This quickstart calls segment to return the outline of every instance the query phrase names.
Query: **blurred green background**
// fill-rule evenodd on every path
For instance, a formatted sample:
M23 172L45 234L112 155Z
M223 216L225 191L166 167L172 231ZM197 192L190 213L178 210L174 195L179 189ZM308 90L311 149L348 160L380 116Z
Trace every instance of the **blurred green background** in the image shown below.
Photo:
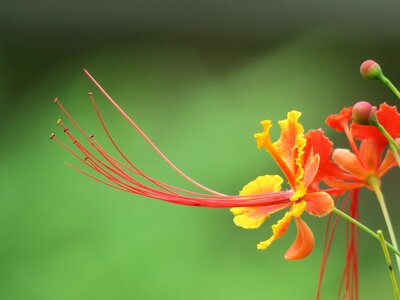
M326 116L360 100L396 104L394 96L378 82L362 80L358 72L359 63L370 58L377 60L395 83L400 83L400 39L399 2L381 1L328 2L310 1L289 2L249 1L64 1L2 2L0 12L0 128L2 136L0 151L0 299L261 299L313 299L315 295L326 220L305 216L316 236L316 249L306 260L291 262L282 259L295 234L294 227L267 251L256 251L256 243L270 235L270 227L277 217L273 217L259 230L251 231L234 227L230 211L177 206L113 190L79 174L66 166L63 161L80 164L48 138L52 131L66 140L56 122L61 113L51 100L57 96L84 128L101 142L106 140L86 93L93 92L114 136L131 159L148 174L172 184L187 187L104 99L82 72L85 66L174 163L197 181L221 192L235 194L249 181L260 175L279 172L265 152L257 150L252 134L260 130L259 121L264 119L281 120L291 108L303 111L302 122L306 128L322 128L340 146L346 146L343 137L328 129L324 122ZM379 244L361 232L360 265L360 299L392 299L391 285ZM344 262L344 227L341 223L333 246L323 286L323 299L335 299ZM362 221L374 229L384 228L378 205L369 191L362 191L360 204ZM394 169L385 179L383 187L395 226L399 232L398 172Z

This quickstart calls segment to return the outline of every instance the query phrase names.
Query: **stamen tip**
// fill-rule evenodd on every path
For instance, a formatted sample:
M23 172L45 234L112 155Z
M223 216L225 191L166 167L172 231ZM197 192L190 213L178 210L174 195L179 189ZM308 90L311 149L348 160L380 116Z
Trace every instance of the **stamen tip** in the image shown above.
M52 133L51 132L50 139L52 139L56 136L54 135L56 134Z
M93 96L93 92L88 92L89 97L90 96Z
M62 123L62 119L58 119L57 121L57 125L61 125Z
M53 99L54 103L58 103L58 98L56 98L58 97L54 98L54 101Z

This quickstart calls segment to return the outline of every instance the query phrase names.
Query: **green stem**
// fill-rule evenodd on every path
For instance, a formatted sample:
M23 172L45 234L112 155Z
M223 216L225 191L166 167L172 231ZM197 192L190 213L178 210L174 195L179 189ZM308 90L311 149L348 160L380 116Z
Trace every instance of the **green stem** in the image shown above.
M398 247L392 224L390 218L382 192L380 188L380 183L378 178L374 176L372 176L367 179L368 183L375 193L378 201L381 207L382 212L389 234L391 241L392 244L395 249L398 249ZM398 270L400 274L400 257L396 255L396 261L398 266Z
M377 128L385 137L388 141L391 146L399 152L400 152L400 147L393 138L379 122L377 122L374 124Z
M398 89L393 85L391 81L382 74L379 78L387 87L388 85L388 87L400 100L400 93Z
M397 163L400 168L400 158L399 153L395 147L390 143L389 146Z
M380 240L378 235L373 231L366 226L361 223L335 207L334 207L332 211L349 222L353 224L368 234L372 237L379 241ZM386 246L393 252L395 253L397 257L400 257L400 251L398 250L389 243L385 241Z
M395 296L396 300L400 300L400 296L398 287L393 269L389 252L387 247L386 244L383 233L380 229L379 231L378 229L377 234L379 237L384 255L388 268L390 276L392 283L393 289Z

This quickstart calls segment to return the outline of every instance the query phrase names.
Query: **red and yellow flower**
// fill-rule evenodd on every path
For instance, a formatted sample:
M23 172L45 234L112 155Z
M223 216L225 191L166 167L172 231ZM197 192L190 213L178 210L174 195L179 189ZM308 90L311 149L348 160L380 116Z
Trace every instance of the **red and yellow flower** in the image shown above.
M334 205L332 198L327 192L319 191L317 184L321 177L318 173L322 155L325 161L326 153L318 153L325 147L317 144L322 141L327 147L326 140L321 139L322 134L321 130L310 132L305 136L303 126L298 122L301 112L292 111L287 114L287 119L279 122L281 133L280 137L276 142L272 143L270 136L271 121L267 120L262 122L263 132L255 134L258 148L264 148L273 158L284 174L293 193L289 198L289 202L277 205L256 207L237 207L230 209L234 216L235 225L248 229L252 229L260 227L270 214L286 208L289 208L282 219L272 226L272 236L266 240L258 243L257 249L266 249L277 239L285 233L292 219L294 219L297 227L297 238L285 254L285 258L290 260L303 258L310 254L314 246L314 238L312 232L301 216L305 210L312 215L321 217L331 212ZM281 191L283 180L279 175L264 175L257 178L249 183L241 190L240 195L244 196L277 192ZM317 147L313 147L314 143Z
M256 134L258 148L263 148L269 152L282 171L288 182L290 189L282 190L283 178L277 175L269 175L261 176L252 181L241 190L239 195L227 195L204 186L189 177L167 158L155 144L88 72L84 70L86 74L111 104L143 138L160 157L175 171L194 186L200 188L203 192L196 192L171 185L150 176L138 168L135 164L122 150L112 136L101 115L91 92L89 96L105 133L118 154L118 159L107 153L95 138L84 131L57 98L55 102L83 137L83 143L59 120L58 124L63 127L63 131L73 143L75 150L65 145L54 133L50 137L84 164L89 171L84 170L72 165L71 167L97 181L113 188L137 195L181 205L186 205L219 208L231 208L235 224L244 228L258 228L266 219L269 215L283 209L287 209L282 219L272 226L273 233L270 238L257 244L259 249L266 249L274 241L285 233L292 219L295 221L298 233L296 239L285 255L287 259L300 259L310 254L314 246L314 238L311 230L301 217L305 210L312 215L320 217L330 213L334 206L331 194L336 194L338 189L319 190L318 183L328 175L332 175L335 166L330 159L332 144L323 134L321 130L314 130L304 134L303 126L298 122L301 113L296 111L288 112L287 119L279 122L281 129L281 136L276 142L272 143L270 136L271 121L262 121L263 132Z

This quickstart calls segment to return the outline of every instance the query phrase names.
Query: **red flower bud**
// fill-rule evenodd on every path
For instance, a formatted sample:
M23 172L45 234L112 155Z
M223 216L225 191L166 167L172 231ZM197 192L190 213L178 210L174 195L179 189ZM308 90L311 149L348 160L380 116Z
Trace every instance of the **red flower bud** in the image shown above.
M354 122L361 125L373 125L374 123L374 110L372 105L368 102L364 101L360 101L355 104L352 109L352 117Z
M360 72L363 77L369 79L379 79L383 74L380 66L379 65L379 64L372 60L367 60L363 62L360 67Z

